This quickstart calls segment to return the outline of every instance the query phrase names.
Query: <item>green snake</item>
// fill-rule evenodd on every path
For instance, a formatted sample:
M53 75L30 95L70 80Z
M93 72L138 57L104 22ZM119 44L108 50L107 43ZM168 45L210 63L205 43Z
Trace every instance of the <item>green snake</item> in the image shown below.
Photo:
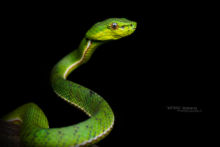
M31 147L75 147L88 146L96 143L109 134L113 127L114 123L114 115L112 109L104 99L99 95L91 90L71 81L67 80L68 75L79 66L87 62L91 57L96 48L106 42L112 40L116 40L129 35L135 31L136 27L136 22L123 18L110 18L95 24L88 30L77 49L68 54L59 61L52 69L50 79L53 90L62 99L85 112L89 117L88 119L80 123L69 126L58 128L49 128L48 120L43 111L34 103L28 103L19 107L2 118L4 120L18 125L21 127L20 138L22 146Z

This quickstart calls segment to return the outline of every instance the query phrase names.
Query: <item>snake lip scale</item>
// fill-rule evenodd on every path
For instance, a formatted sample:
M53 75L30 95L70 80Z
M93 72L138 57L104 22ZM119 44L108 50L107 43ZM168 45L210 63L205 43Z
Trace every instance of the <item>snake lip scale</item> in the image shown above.
M53 89L57 96L64 100L66 102L78 108L87 114L89 117L88 119L79 123L58 128L49 128L49 123L43 111L35 104L31 102L23 105L2 117L2 120L16 124L21 128L19 133L21 146L28 147L75 147L88 146L97 143L109 134L114 126L115 118L113 111L107 102L99 95L93 91L83 86L73 82L67 79L69 74L80 66L88 62L97 47L107 42L131 35L136 30L137 23L124 18L110 18L95 24L87 31L78 48L74 50L65 56L55 64L51 72L50 81ZM8 145L10 147L10 141Z

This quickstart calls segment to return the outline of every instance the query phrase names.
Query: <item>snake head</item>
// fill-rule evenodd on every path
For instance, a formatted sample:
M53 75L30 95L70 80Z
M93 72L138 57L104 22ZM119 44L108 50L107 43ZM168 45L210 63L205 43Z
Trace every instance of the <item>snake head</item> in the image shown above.
M136 22L128 20L129 19L121 18L110 18L100 22L99 22L95 24L91 27L86 34L86 38L90 39L91 40L103 41L112 40L116 40L126 36L130 35L135 31L137 24Z

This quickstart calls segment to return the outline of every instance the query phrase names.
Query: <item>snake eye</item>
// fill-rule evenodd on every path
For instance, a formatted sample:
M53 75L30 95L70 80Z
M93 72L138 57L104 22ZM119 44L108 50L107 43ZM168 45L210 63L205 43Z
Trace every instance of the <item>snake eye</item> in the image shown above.
M116 29L118 28L118 24L116 23L112 23L111 26L111 28L115 30Z

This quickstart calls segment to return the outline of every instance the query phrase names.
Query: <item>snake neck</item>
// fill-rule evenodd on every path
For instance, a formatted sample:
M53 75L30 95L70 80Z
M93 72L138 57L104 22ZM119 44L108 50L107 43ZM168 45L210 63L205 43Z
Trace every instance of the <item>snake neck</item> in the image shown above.
M100 41L90 40L86 38L83 38L83 39L80 44L77 50L78 52L78 56L80 57L81 61L82 64L87 62L89 60L96 49L98 47L104 43L102 40L102 42Z
M52 74L50 75L53 75L61 77L65 79L66 79L71 72L75 69L81 65L85 63L90 59L97 47L103 44L105 42L90 40L84 37L80 44L78 48L67 55L56 64L52 70ZM52 76L53 79L54 76Z

